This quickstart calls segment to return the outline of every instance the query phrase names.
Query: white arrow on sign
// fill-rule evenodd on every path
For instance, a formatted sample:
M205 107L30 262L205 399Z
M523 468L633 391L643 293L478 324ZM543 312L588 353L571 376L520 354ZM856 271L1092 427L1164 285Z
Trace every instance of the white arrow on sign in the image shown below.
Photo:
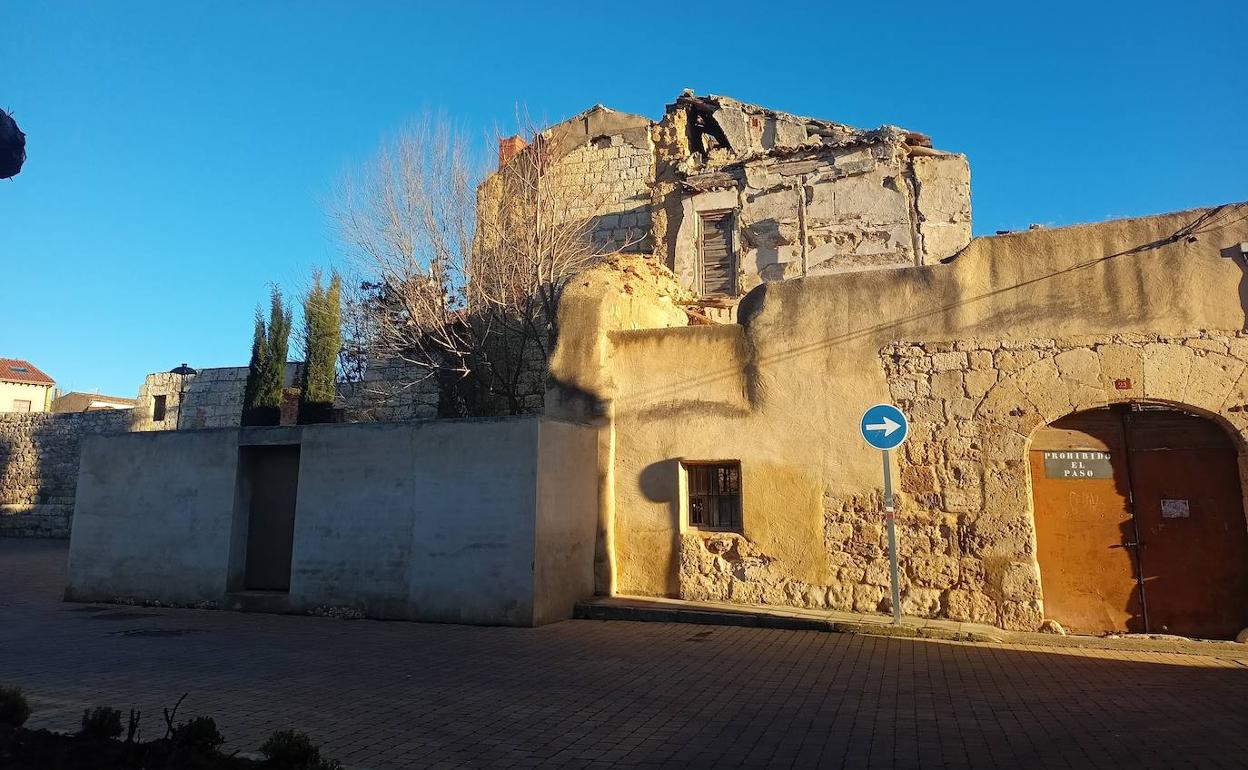
M870 431L883 431L883 435L887 437L897 430L902 427L900 423L896 422L885 416L883 422L865 425L864 429Z

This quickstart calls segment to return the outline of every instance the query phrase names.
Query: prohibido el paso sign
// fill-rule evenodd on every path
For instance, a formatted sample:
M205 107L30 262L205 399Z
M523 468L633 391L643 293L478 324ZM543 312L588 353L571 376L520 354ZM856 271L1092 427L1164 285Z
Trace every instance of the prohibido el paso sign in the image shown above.
M1043 452L1045 474L1046 478L1067 479L1108 479L1114 477L1109 452L1093 450L1055 450Z

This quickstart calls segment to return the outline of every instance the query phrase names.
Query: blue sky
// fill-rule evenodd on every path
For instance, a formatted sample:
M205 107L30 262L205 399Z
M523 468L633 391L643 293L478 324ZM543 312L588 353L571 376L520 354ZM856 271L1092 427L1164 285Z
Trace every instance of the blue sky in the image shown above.
M367 157L381 137L424 110L443 111L483 137L525 103L530 113L555 121L598 103L656 118L684 87L865 127L893 123L930 134L938 147L970 155L976 233L1156 213L1248 198L1248 162L1240 146L1248 123L1247 2L998 3L943 9L936 3L795 6L724 2L669 5L646 18L644 3L197 3L110 2L50 4L7 0L0 7L0 107L11 110L28 136L29 159L23 173L0 187L0 356L29 358L66 388L133 396L146 373L188 362L197 367L245 364L253 309L271 281L298 290L313 266L333 264L337 251L324 209L334 181L346 167Z

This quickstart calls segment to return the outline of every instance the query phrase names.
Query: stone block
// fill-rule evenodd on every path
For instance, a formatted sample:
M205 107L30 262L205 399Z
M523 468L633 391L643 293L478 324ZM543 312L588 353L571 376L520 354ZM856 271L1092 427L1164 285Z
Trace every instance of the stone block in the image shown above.
M914 399L918 395L915 381L911 379L902 379L898 380L893 380L890 384L890 390L895 401Z
M828 586L825 601L828 609L836 611L851 611L854 606L854 585L841 583L843 584Z
M949 590L945 596L945 604L946 614L949 619L966 622L995 624L997 620L997 612L995 603L987 596L979 591L973 591L959 588Z
M1064 383L1080 383L1093 386L1100 387L1102 380L1099 357L1093 350L1086 348L1078 348L1060 353L1053 358L1054 362Z
M1109 344L1098 346L1095 350L1100 360L1102 375L1102 386L1108 401L1119 401L1143 397L1144 387L1143 351L1140 347L1123 344Z
M932 362L933 370L939 372L944 371L963 370L968 368L969 362L967 353L956 351L934 353L931 358Z
M877 586L888 586L890 583L890 568L888 563L884 561L875 561L866 566L862 583L866 585Z
M880 611L889 589L880 585L866 585L860 584L853 587L853 611L858 612L870 613Z
M973 350L968 353L969 365L972 370L983 370L994 369L993 352L986 350Z
M911 586L901 597L902 610L903 614L919 617L931 618L938 617L941 612L941 606L942 592L935 589Z
M1033 349L1007 349L999 350L995 355L995 368L1002 372L1012 372L1022 370L1040 360L1043 356L1040 351Z
M983 398L998 381L998 372L993 369L973 369L965 374L963 381L966 394L969 398L979 400Z
M980 404L975 416L978 421L995 423L1012 427L1020 432L1029 432L1030 423L1038 421L1038 413L1036 409L1013 379L1005 379L989 392Z
M958 397L946 402L945 412L949 420L970 420L974 418L981 402L977 399Z
M1186 393L1186 403L1208 411L1216 411L1221 407L1232 388L1246 369L1244 363L1228 355L1204 352L1196 355L1191 361Z
M938 426L943 424L945 420L943 404L939 399L928 397L915 399L908 407L907 414L912 427L917 425Z
M917 493L938 491L939 487L936 476L935 469L931 466L903 466L900 470L900 487L903 491Z
M937 371L931 378L931 393L933 397L947 400L961 398L965 395L964 376L961 370Z
M1149 398L1181 402L1185 399L1188 379L1195 353L1189 348L1174 344L1164 343L1153 343L1144 346L1144 395Z
M936 588L951 588L959 582L960 568L956 559L945 555L929 553L925 555L915 556L909 561L907 571L910 578L915 584Z
M1038 601L1024 602L1007 601L1001 606L1000 617L1000 626L1008 630L1027 631L1037 631L1042 625L1044 618Z
M1017 602L1028 602L1040 598L1039 574L1036 565L1030 562L1015 561L1006 564L1001 573L1001 593L1006 600Z

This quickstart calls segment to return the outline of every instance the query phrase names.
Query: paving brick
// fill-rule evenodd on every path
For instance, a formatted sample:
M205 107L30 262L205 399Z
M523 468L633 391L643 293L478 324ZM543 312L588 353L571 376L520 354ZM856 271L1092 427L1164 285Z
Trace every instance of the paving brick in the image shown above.
M359 768L456 767L1206 767L1237 766L1248 753L1248 715L1241 707L1248 685L1248 665L1227 656L994 644L850 635L770 628L580 620L534 629L493 628L62 603L65 542L0 538L0 683L22 686L33 700L32 727L73 730L84 708L97 705L143 709L145 734L160 732L159 710L187 692L180 714L214 716L233 750L252 751L276 728L304 729L331 756Z

